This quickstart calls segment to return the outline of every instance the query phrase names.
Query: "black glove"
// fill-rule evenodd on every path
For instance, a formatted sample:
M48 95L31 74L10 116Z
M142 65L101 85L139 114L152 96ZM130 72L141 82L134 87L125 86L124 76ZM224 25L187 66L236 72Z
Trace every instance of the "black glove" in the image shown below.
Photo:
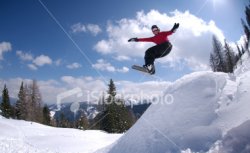
M179 23L175 23L172 29L170 30L173 32L177 31L175 30L178 29L179 25Z
M138 42L138 38L132 38L127 41L129 42Z

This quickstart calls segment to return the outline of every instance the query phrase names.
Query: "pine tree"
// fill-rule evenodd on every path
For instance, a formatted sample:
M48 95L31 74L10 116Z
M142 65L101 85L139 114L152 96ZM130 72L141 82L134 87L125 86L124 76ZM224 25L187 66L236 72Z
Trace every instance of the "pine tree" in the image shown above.
M69 127L69 122L66 118L64 113L62 112L61 111L60 117L58 123L58 127L62 127L65 128Z
M215 72L217 69L216 57L215 56L213 53L210 53L210 61L209 59L210 67L213 69L211 70Z
M241 66L242 64L242 60L241 59L242 53L240 49L238 44L236 44L237 49L238 53L237 55L236 62L237 63L240 62ZM236 64L236 65L237 65L237 64Z
M26 99L27 94L25 89L24 86L23 82L22 81L18 95L18 99L16 103L16 113L17 119L21 119L26 120L27 118L27 97Z
M99 99L98 101L97 110L102 111L104 111L105 107L105 95L103 92L102 95Z
M105 102L104 107L104 111L99 115L101 116L97 116L100 121L99 125L101 130L102 130L106 131L110 133L114 133L115 131L115 102L116 88L112 79L111 78L109 85L108 84L108 89L107 94L108 92L108 97Z
M246 24L244 20L242 18L241 21L244 31L246 38L244 44L244 50L247 51L250 56L250 52L248 46L249 48L250 38L250 29L249 31L250 23L250 5L249 5L245 7L245 11L246 19L248 26Z
M116 92L116 88L112 79L111 78L109 85L108 86L109 88L107 92L108 94L107 102L110 103L114 103L115 101Z
M7 87L6 86L5 84L4 87L4 88L2 92L2 101L1 105L2 115L7 118L9 118L13 115L12 112L12 108L10 104L10 101Z
M32 89L31 91L30 85L26 84L24 85L25 97L25 101L27 113L25 119L26 120L30 121L34 121L34 110L31 100L31 95Z
M235 56L233 51L232 49L226 41L225 39L225 52L226 58L225 56L226 61L225 61L227 68L227 72L232 73L233 73L234 67L236 64Z
M101 126L103 122L102 121L106 116L104 114L104 110L100 112L95 116L95 118L94 119L89 121L89 129L103 130L102 126Z
M38 85L37 84L36 80L33 80L32 83L26 86L25 85L26 99L27 116L27 120L42 123L43 121L43 115L42 100Z
M117 115L117 123L116 121L117 125L116 124L117 128L117 132L120 133L127 131L134 123L135 121L135 117L132 111L128 109L125 105L125 103L123 99L118 99L117 102L118 105L117 110L118 108Z
M212 59L210 55L210 60L212 60L213 60L212 63L214 64L211 64L211 61L210 61L210 65L213 65L216 67L212 68L213 69L217 72L217 71L220 72L226 72L227 70L226 66L225 65L225 61L223 53L223 48L221 43L214 35L213 38L213 52Z
M116 88L112 79L111 79L109 84L108 86L109 88L107 92L108 94L108 98L106 99L105 108L101 116L98 116L98 119L100 119L100 129L106 131L110 133L120 133L124 132L130 128L133 125L134 121L130 111L129 112L125 106L124 101L121 99L116 99Z
M250 27L250 5L249 5L245 7L245 11L246 19L247 22L249 27Z
M248 27L245 23L243 19L241 19L242 24L244 31L245 35L244 44L244 48L246 52L247 50L248 54L250 54L250 52L248 48L249 46L250 32L249 28Z
M31 85L30 88L31 92L30 94L31 106L32 110L31 111L32 116L32 120L38 122L42 123L43 119L42 106L42 101L41 96L38 85L37 86L37 81L35 80L33 80Z
M42 101L41 96L38 85L37 86L37 81L35 80L33 80L31 89L32 89L31 97L33 105L34 105L34 108L40 109L42 106Z
M76 124L76 127L79 129L83 129L83 130L87 129L89 125L88 120L85 114L83 113L82 113L79 119Z
M115 121L115 105L117 104L113 103L109 103L111 104L107 104L102 116L104 116L104 117L101 121L100 127L102 131L103 130L110 133L114 133L116 132Z
M51 122L50 111L46 103L45 106L43 108L43 124L50 125L51 125Z
M246 52L243 46L241 46L241 49L242 55Z

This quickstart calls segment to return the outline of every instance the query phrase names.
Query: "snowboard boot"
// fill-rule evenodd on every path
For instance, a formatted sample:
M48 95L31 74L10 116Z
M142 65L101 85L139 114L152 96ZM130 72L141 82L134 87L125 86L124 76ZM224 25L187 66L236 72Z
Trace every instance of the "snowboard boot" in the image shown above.
M148 73L153 74L155 74L155 69L154 64L149 64L147 65L143 65L143 67L147 69Z

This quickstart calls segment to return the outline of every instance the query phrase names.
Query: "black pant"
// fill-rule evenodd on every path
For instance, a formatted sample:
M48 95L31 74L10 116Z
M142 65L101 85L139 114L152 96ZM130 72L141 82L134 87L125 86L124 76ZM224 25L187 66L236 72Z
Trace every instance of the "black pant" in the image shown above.
M172 44L169 42L164 42L164 43L157 45L154 46L149 48L149 49L146 50L144 60L145 58L145 65L154 64L155 59L158 58L163 57L170 53L170 52L172 48Z

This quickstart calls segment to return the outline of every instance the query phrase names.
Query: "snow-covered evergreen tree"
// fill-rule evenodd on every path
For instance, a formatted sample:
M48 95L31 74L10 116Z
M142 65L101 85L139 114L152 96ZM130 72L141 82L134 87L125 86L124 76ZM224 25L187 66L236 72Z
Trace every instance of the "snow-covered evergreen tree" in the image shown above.
M30 96L31 104L32 109L31 114L33 114L32 117L33 120L36 121L40 122L40 124L43 120L42 109L42 100L38 85L36 80L33 80L31 85L30 86L31 93L30 94L31 98Z
M227 68L226 69L225 59L223 51L223 47L221 43L216 37L217 36L213 36L213 51L210 56L210 66L212 66L212 69L217 72L225 72Z
M225 41L225 47L224 45L225 51L225 61L227 69L227 71L225 72L233 73L234 67L236 64L236 58L234 53L232 49L229 44L228 44L226 40Z
M6 86L5 84L4 87L4 88L2 92L2 101L1 105L2 115L7 118L9 118L13 115L12 112L12 108L10 102L8 91L7 87Z
M27 117L27 95L26 91L24 87L24 83L22 81L18 95L18 99L16 103L16 115L17 119L21 119L25 120Z
M112 79L111 79L109 84L108 87L109 87L107 93L108 93L108 97L105 102L104 109L104 111L97 116L95 120L96 120L96 122L100 121L99 128L110 133L120 133L124 132L130 128L133 125L134 121L135 121L131 111L129 111L126 107L124 103L124 100L116 98L116 88L114 83Z
M51 122L50 111L47 105L46 104L43 108L43 124L50 125L51 125Z

